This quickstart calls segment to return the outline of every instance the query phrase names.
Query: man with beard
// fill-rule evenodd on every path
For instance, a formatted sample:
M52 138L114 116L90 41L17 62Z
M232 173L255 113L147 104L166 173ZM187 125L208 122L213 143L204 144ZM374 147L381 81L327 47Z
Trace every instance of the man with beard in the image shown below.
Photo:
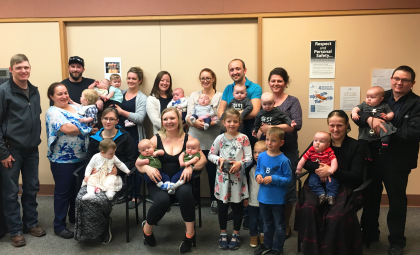
M83 90L88 89L88 86L95 82L95 80L88 78L82 76L84 71L85 71L83 58L77 56L73 56L69 58L69 64L68 68L70 77L62 81L61 83L66 84L70 98L75 102L80 104L80 98ZM99 110L102 110L103 106L103 101L99 99L96 104ZM52 105L51 100L50 101L50 105Z

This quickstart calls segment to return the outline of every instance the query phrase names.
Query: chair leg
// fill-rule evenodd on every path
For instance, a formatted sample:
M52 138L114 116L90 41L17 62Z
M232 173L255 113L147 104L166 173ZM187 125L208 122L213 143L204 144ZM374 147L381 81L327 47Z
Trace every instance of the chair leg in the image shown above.
M144 173L142 176L143 181L142 179L142 190L143 194L142 198L143 208L143 221L146 220L146 182L144 177Z
M136 184L137 178L136 179L137 174L136 176L137 173L134 173L134 186L133 184L134 191L135 205L136 221L137 226L139 224L138 209L138 199L136 190L137 182ZM128 196L128 194L126 195ZM128 199L128 197L126 198Z
M201 229L202 225L202 219L201 204L201 187L199 187L198 190L198 202L199 218L199 226ZM200 181L200 178L199 179Z
M128 205L129 201L128 196L129 196L128 192L129 194L128 183L128 178L124 178L126 179L126 242L129 243L129 207Z

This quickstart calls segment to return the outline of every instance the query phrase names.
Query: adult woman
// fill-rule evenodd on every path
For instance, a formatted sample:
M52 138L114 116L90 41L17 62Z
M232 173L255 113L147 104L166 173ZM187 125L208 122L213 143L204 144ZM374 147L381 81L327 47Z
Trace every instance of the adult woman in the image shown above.
M332 175L338 180L340 184L336 205L332 206L324 205L319 207L318 197L314 192L309 189L306 181L303 190L303 195L299 200L296 207L295 230L298 231L299 238L302 242L302 250L305 255L310 254L362 254L361 230L356 214L357 208L354 207L354 201L361 195L358 193L353 193L353 189L357 188L362 182L364 166L364 153L362 145L356 140L347 136L347 130L349 127L349 119L346 113L341 110L335 110L330 113L327 120L329 131L331 135L331 147L335 154L338 162L338 170ZM329 175L328 171L330 167L328 165L307 161L304 168L312 174L316 174L325 181Z
M149 209L146 220L142 223L144 235L144 243L152 247L156 245L156 241L153 234L153 229L156 224L164 215L171 204L171 201L176 197L179 202L181 214L185 223L186 229L184 240L179 248L181 254L188 252L195 243L195 232L194 228L195 210L194 200L192 192L192 186L189 182L177 188L175 195L169 195L167 191L162 190L152 182L148 184L148 191L154 201L153 205ZM150 139L156 148L164 150L164 155L159 157L162 164L161 171L169 175L170 178L179 171L180 167L178 158L181 152L185 150L187 140L193 138L189 135L184 133L182 126L182 121L181 116L176 108L167 108L162 113L162 129ZM193 166L186 167L183 171L180 179L184 179L188 182L191 179L192 171L202 169L207 162L204 154L200 152L201 156L200 160ZM158 170L152 167L146 165L139 168L139 171L148 175L153 182L157 183L162 178Z
M147 114L149 118L153 125L153 132L155 135L159 129L160 131L161 125L161 113L166 109L168 104L172 99L172 80L168 71L162 71L157 74L150 95L147 99L146 108Z
M275 107L277 107L284 112L290 118L295 121L297 125L292 130L294 131L288 132L285 128L285 142L281 149L281 150L289 159L291 163L292 175L292 182L289 184L286 196L286 201L287 201L285 213L286 223L286 238L290 237L291 233L291 229L289 221L293 208L294 203L297 201L296 192L296 175L295 173L299 159L298 142L298 137L297 132L302 128L302 111L300 103L296 97L286 94L284 91L290 83L290 79L286 70L282 68L274 68L270 73L268 79L268 83L273 93L275 102ZM261 129L264 134L272 125L263 125ZM282 129L282 125L276 125Z
M192 93L188 101L187 116L191 114L196 104L198 104L198 100L201 94L209 95L210 103L213 107L214 112L217 113L220 101L222 96L222 92L216 91L216 75L210 68L203 68L199 75L199 80L203 89ZM218 119L211 122L210 127L206 130L204 130L204 121L198 118L193 125L188 117L185 121L190 125L189 134L200 141L200 146L206 158L207 158L210 149L214 140L220 133L221 127ZM214 195L214 191L216 171L216 165L210 162L206 164L211 197L211 209L212 213L218 213L217 202Z
M128 89L123 91L123 100L120 108L117 104L115 106L120 116L118 124L121 128L122 127L130 134L134 141L133 145L134 149L138 156L137 150L138 152L137 146L139 141L146 138L144 129L143 125L144 119L146 115L146 103L147 97L139 89L139 88L143 81L143 70L139 67L131 67L127 73L127 81ZM139 176L136 181L138 185L136 186L136 190L132 192L136 192L138 197L140 196L141 180ZM134 200L129 202L129 208L131 209L135 207L135 203Z
M83 160L86 154L85 140L91 129L84 125L79 123L79 119L81 116L77 114L76 105L69 105L69 96L67 88L64 84L58 83L53 83L48 87L47 96L55 103L47 110L46 117L46 127L48 142L48 151L47 156L50 162L51 169L55 183L54 196L54 232L61 237L67 239L73 237L73 233L66 228L66 218L68 213L70 223L75 221L75 199L76 195L75 186L75 178L72 173L79 167L83 165Z
M82 236L92 239L94 239L101 235L102 242L106 244L110 242L112 238L111 231L111 226L112 220L109 216L111 212L117 196L110 202L103 191L97 194L93 200L85 201L81 199L86 193L86 185L80 189L76 199L76 212L75 239L79 241L82 240ZM113 139L117 146L115 154L129 169L133 169L136 158L136 151L130 134L122 129L117 124L119 120L119 116L117 110L113 108L106 108L102 114L101 121L104 127L90 137L88 150L85 163L88 164L93 155L99 152L99 143L104 139ZM123 173L114 169L111 174L118 174L123 175Z

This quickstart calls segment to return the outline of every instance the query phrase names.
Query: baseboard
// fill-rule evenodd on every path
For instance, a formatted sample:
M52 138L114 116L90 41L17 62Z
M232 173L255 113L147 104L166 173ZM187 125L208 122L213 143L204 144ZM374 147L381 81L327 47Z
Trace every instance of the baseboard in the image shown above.
M38 196L53 196L54 192L54 186L56 185L50 184L42 184L38 193ZM408 206L411 207L420 207L420 195L416 194L409 194L408 196L407 194ZM381 205L382 206L387 206L389 205L389 201L387 195L388 194L382 194ZM21 194L21 191L18 193Z

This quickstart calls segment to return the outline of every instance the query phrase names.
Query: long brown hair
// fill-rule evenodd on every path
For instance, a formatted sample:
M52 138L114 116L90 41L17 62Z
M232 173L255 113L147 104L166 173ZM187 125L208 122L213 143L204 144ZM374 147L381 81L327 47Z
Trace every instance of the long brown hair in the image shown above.
M159 84L162 78L165 74L169 76L170 80L170 85L168 89L167 89L165 93L168 98L171 97L172 97L172 79L170 73L166 71L160 71L157 75L155 79L154 84L151 91L150 95L156 97L158 100L160 97L159 88Z

